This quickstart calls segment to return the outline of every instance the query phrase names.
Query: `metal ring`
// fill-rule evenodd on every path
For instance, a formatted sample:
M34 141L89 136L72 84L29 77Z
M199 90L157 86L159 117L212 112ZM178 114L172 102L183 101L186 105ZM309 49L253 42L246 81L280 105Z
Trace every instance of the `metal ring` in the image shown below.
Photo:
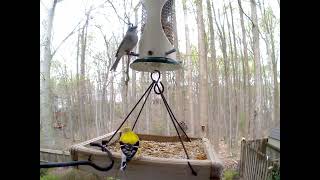
M156 82L154 86L154 92L158 95L163 93L164 91L164 87L161 81L160 82ZM159 86L160 83L161 89Z
M159 81L161 76L160 71L156 70L154 70L151 74L150 76L151 78L154 82L158 82ZM156 73L158 74L158 79L156 79L152 76Z

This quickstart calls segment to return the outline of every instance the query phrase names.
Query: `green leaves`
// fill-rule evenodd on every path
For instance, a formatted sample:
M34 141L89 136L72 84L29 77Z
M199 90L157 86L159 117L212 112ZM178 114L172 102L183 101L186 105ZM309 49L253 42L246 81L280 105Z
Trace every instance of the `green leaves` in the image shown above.
M274 164L274 166L272 168L271 172L271 176L269 176L268 180L280 180L280 165L276 164Z
M226 170L224 173L223 180L231 180L236 176L238 175L238 172L234 170Z
M197 48L195 46L191 46L191 57L192 63L193 65L197 64L197 61L199 61L199 54Z

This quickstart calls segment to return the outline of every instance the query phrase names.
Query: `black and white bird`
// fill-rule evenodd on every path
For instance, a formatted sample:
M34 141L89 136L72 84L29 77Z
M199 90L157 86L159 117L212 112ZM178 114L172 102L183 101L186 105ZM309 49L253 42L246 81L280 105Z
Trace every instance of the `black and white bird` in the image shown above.
M110 70L113 71L115 71L120 60L124 55L129 55L131 51L136 45L138 41L137 28L137 26L133 26L131 25L128 29L124 37L124 38L120 44L119 48L118 49L115 58L116 56L116 59L113 64Z
M123 129L122 134L119 141L121 150L121 163L120 170L123 171L126 169L127 165L127 164L135 155L139 150L139 138L129 127Z

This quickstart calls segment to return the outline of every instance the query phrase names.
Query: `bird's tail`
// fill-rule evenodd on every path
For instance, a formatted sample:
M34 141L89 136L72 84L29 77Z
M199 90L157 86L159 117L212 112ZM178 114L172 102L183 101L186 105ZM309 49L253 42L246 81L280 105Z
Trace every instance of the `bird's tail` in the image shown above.
M126 169L127 165L127 161L122 159L121 163L120 170L123 171Z
M118 56L114 62L110 70L111 71L115 71L118 65L121 58L121 56Z
M126 169L127 165L127 157L122 153L121 163L120 168L121 171L124 171Z

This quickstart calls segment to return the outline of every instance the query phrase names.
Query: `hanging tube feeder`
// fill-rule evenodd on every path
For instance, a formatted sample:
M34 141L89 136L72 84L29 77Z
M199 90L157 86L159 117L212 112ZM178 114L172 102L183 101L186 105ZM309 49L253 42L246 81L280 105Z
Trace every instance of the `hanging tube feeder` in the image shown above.
M142 3L142 17L140 27L141 25L141 37L139 43L139 57L130 64L130 66L133 70L147 72L151 72L155 70L164 71L172 71L177 70L181 68L181 62L176 60L176 54L174 46L174 41L175 39L173 31L174 27L174 0L143 0Z

